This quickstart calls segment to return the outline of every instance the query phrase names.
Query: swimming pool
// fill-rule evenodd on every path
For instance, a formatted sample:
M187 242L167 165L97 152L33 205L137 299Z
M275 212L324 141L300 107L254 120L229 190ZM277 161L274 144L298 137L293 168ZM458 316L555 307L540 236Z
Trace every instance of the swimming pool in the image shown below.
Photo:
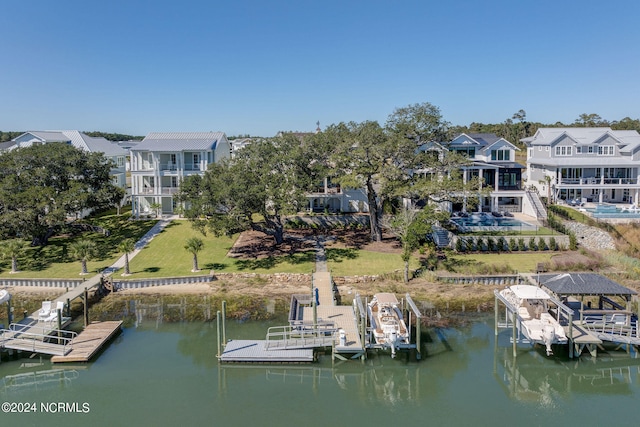
M597 218L640 218L640 209L633 207L628 206L620 207L615 205L607 204L599 204L592 208L587 208L586 211L590 213L592 217Z
M473 214L468 217L456 218L451 218L451 221L462 231L481 231L486 230L505 231L536 230L537 226L520 220L509 217L496 217L490 214Z

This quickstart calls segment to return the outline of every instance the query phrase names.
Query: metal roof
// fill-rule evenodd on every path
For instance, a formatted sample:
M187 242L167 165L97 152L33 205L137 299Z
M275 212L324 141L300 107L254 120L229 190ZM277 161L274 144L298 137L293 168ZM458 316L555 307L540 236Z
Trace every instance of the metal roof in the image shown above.
M633 295L638 293L631 289L625 287L603 276L593 273L564 273L560 274L541 274L539 277L540 283L554 293L558 295Z
M178 151L195 150L204 151L215 150L218 142L227 138L223 132L171 132L167 133L153 132L148 135L138 144L131 149L138 151Z

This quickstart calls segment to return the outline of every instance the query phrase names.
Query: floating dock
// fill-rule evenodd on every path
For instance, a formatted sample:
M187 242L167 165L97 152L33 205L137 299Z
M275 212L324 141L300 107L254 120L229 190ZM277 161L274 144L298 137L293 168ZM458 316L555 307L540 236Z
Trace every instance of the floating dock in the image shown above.
M279 350L267 348L265 340L232 340L227 343L224 351L219 358L220 362L235 363L309 363L314 361L314 354L313 349L281 349Z
M106 321L104 322L94 322L89 325L79 334L72 341L70 346L72 350L64 355L53 356L51 360L53 363L74 362L87 362L97 353L102 349L103 345L119 333L121 329L122 321Z
M342 360L365 358L368 349L377 347L370 342L367 324L367 314L361 299L357 294L352 305L338 305L339 296L330 274L326 272L315 272L312 278L313 290L310 294L293 295L289 316L289 325L268 328L265 340L232 340L227 342L222 351L222 344L225 339L224 324L224 302L222 318L218 312L218 358L220 362L273 363L302 363L315 361L314 349L330 349L332 358ZM412 318L410 313L415 313L417 328L418 344L405 347L419 349L420 321L420 312L407 294L407 300L410 324ZM417 357L420 358L419 350Z

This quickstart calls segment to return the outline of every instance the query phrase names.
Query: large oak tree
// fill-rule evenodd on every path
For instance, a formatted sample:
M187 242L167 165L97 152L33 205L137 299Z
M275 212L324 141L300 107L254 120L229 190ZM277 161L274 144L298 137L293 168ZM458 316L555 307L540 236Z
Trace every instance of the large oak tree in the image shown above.
M211 165L203 176L190 176L182 182L178 199L185 204L185 216L193 221L194 225L203 232L211 231L215 234L228 234L248 229L258 230L274 237L276 245L284 242L284 225L286 216L294 214L304 209L307 204L306 194L323 175L321 163L316 161L311 153L315 149L292 134L285 134L280 137L256 140L236 153L234 157Z
M110 173L113 164L105 158L102 153L89 153L63 143L49 143L14 149L0 155L0 232L3 238L8 238L18 236L31 239L33 244L45 245L49 237L70 218L85 210L103 209L115 205L123 198L123 190L112 183Z

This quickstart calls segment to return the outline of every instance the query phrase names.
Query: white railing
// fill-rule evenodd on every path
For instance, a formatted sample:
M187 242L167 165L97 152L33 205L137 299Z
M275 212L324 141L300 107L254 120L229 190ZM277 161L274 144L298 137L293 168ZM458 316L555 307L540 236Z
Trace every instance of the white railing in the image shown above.
M638 178L617 178L591 177L589 178L561 178L559 183L562 185L620 185L634 185L638 184Z
M333 345L336 328L335 323L331 322L322 322L315 325L285 326L269 327L266 337L266 349L280 349L326 347Z
M0 346L4 347L8 344L11 348L10 340L19 340L22 345L31 341L31 348L27 349L35 353L48 353L45 343L49 349L53 345L57 346L62 349L62 353L66 354L71 347L73 340L77 337L77 333L72 331L52 329L41 326L34 326L12 323L9 329L0 329ZM55 340L58 343L47 343L45 339ZM24 347L20 350L27 350Z

